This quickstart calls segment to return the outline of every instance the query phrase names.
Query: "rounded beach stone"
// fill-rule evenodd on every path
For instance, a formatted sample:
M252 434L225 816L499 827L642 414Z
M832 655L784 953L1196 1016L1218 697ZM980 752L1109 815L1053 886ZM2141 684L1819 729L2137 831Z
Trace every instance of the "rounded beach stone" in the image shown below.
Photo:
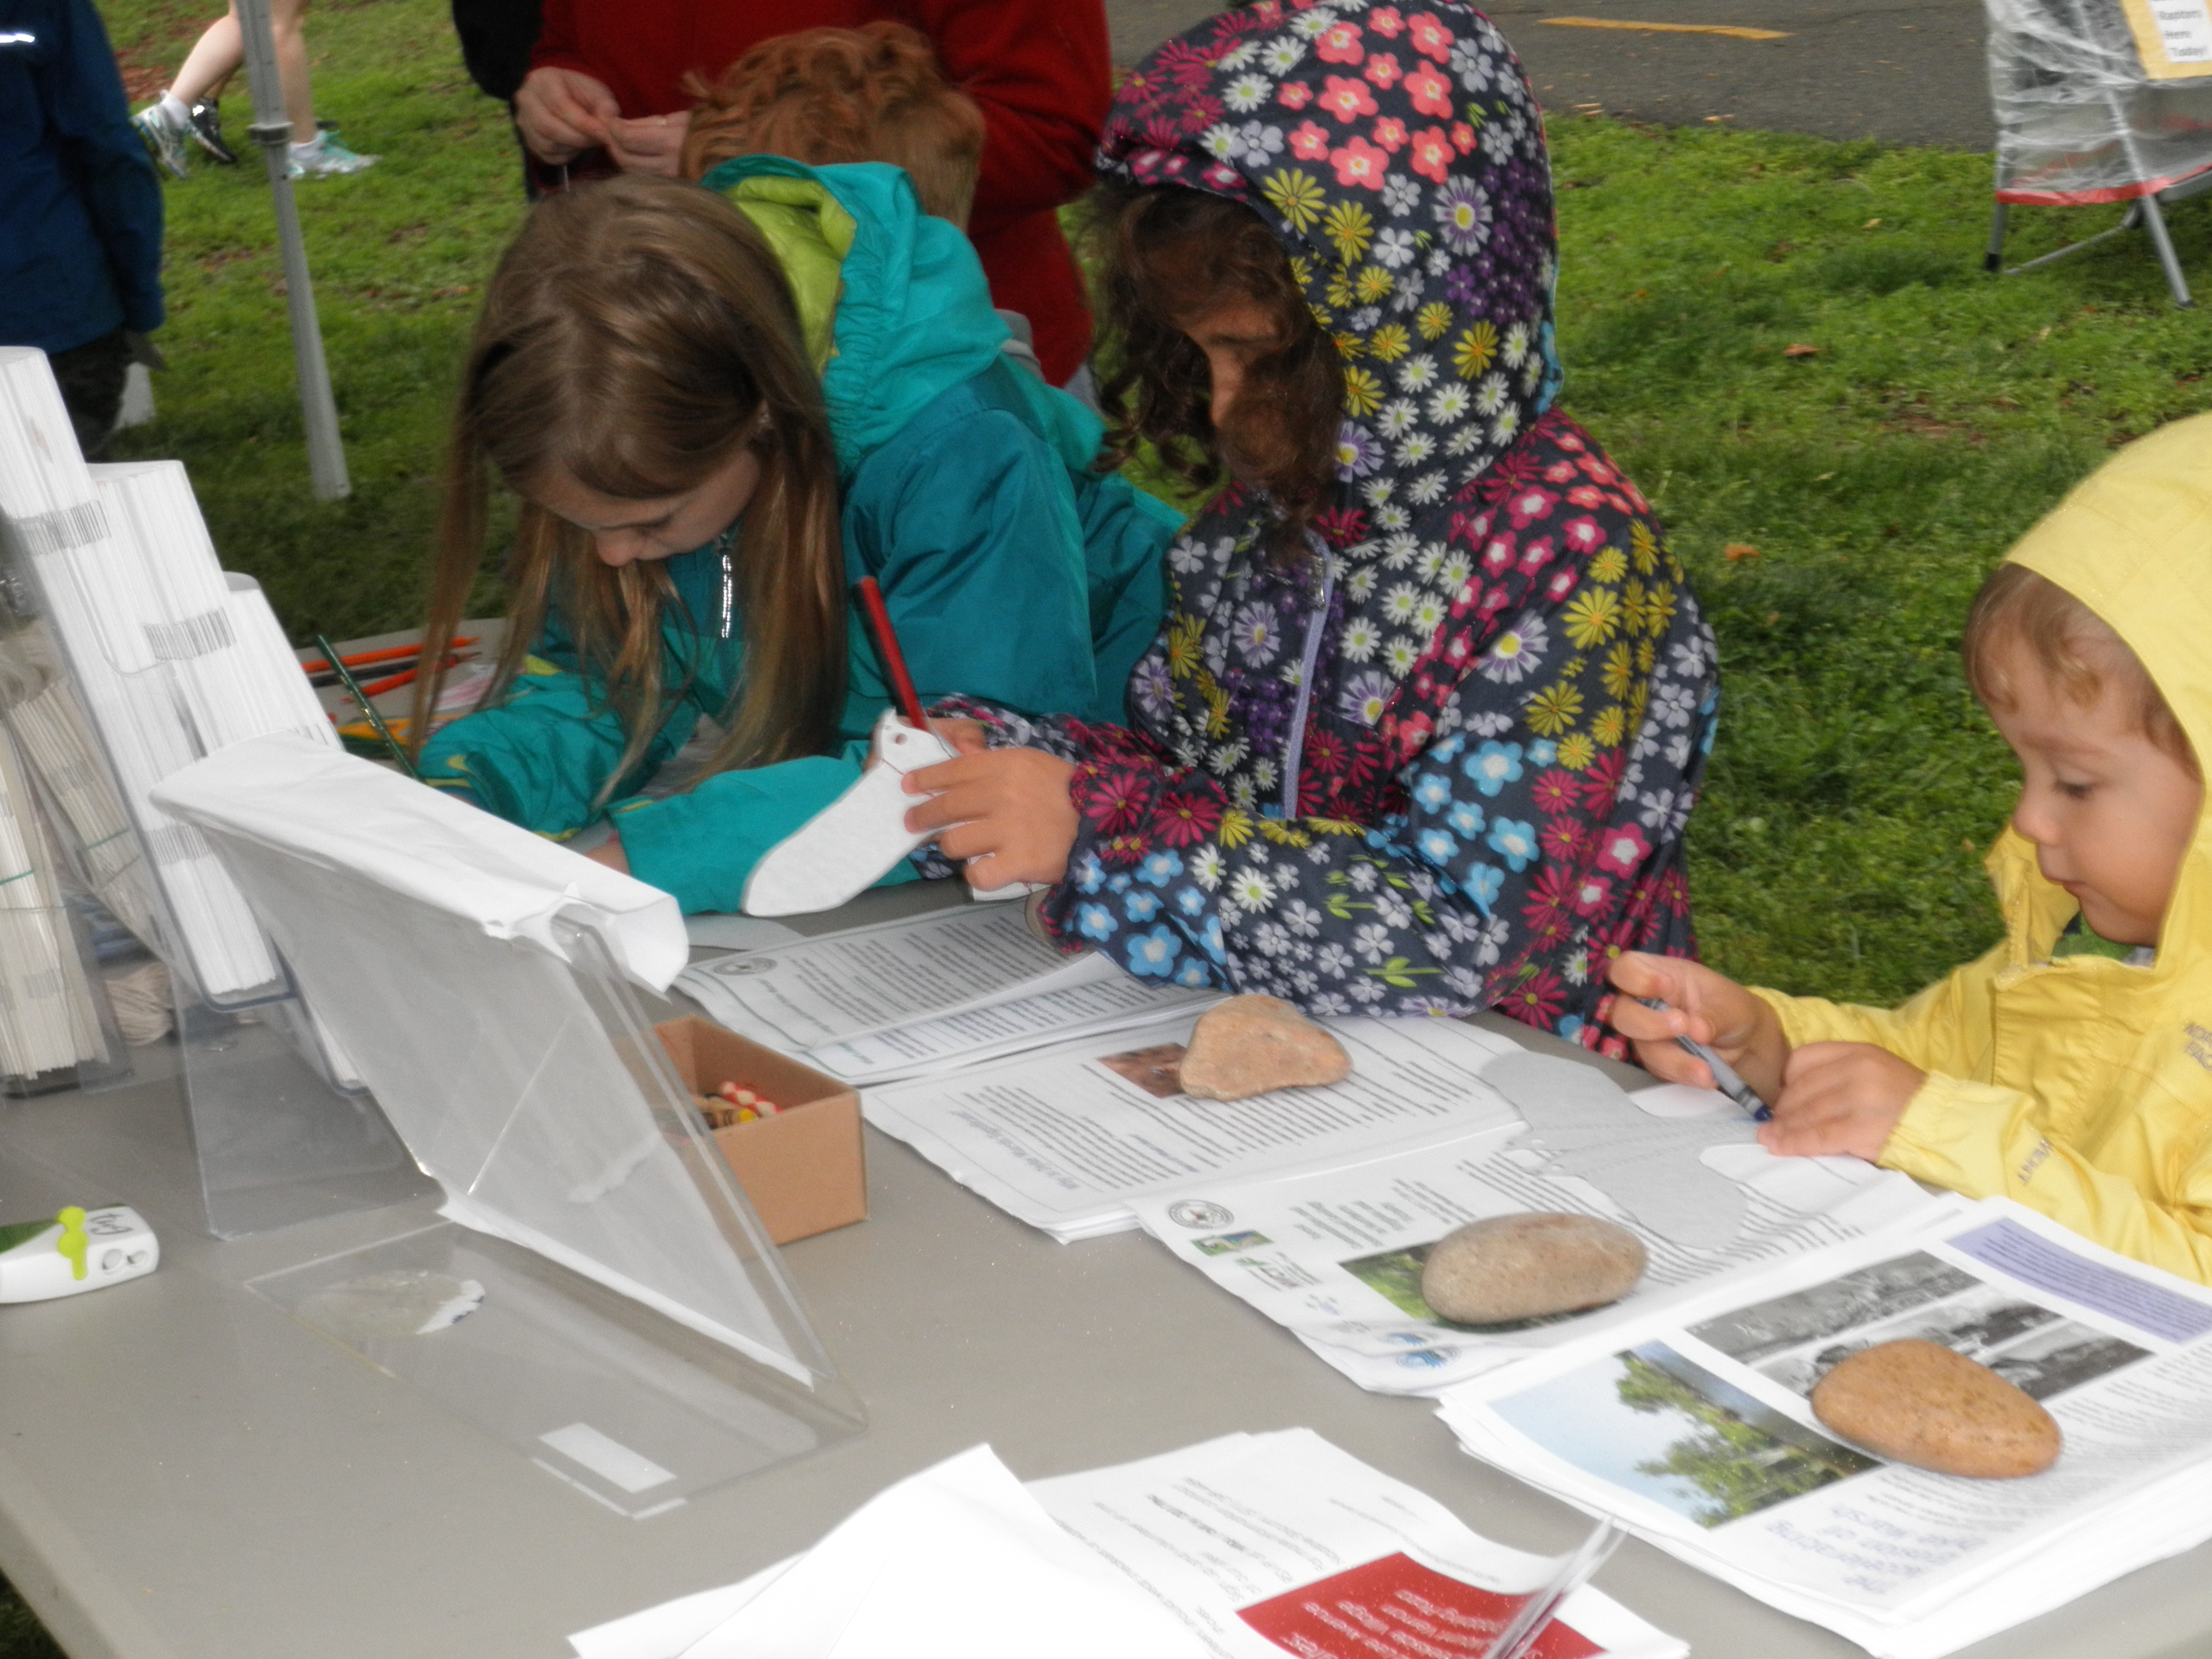
M1948 1474L1987 1479L2018 1478L2039 1473L2056 1461L2063 1447L2060 1426L2036 1401L1988 1368L1933 1341L1909 1339L1882 1343L1847 1357L1830 1370L1813 1389L1811 1402L1818 1419L1838 1434L1887 1459Z
M1461 1227L1431 1247L1420 1279L1423 1299L1440 1316L1456 1322L1480 1325L1500 1323L1599 1306L1617 1300L1635 1286L1644 1273L1648 1258L1643 1243L1626 1228L1599 1218L1568 1213L1531 1212L1487 1218Z
M1351 1056L1333 1036L1285 1000L1266 995L1237 995L1200 1016L1179 1066L1182 1092L1198 1098L1227 1101L1241 1099L1280 1088L1342 1082L1352 1072Z

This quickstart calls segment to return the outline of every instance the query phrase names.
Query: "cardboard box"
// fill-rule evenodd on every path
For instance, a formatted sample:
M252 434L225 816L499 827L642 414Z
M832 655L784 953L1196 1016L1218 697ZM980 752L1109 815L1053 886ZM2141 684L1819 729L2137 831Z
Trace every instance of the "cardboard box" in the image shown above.
M866 1219L868 1212L858 1096L849 1086L708 1021L692 1018L664 1023L654 1027L682 1079L704 1110L708 1095L727 1079L753 1089L782 1109L774 1116L708 1131L772 1239L778 1245Z

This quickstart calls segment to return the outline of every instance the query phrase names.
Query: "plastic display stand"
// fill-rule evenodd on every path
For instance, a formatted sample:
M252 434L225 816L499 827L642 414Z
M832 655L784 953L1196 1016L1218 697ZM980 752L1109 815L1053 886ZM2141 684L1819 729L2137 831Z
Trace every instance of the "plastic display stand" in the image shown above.
M473 922L276 849L225 838L224 853L315 998L354 1053L417 1161L446 1188L450 1223L265 1275L249 1287L620 1513L643 1518L705 1490L862 1431L866 1415L820 1344L765 1231L727 1169L627 981L588 916L554 921L555 954L526 939L490 938ZM390 950L411 954L436 969L410 976L388 972Z
M121 684L143 702L177 701L166 661L127 676L104 662L88 677L82 653L97 647L88 629L66 626L67 611L82 598L53 590L67 574L43 568L50 561L22 556L18 547L13 589L52 618L56 657L89 711L95 744L153 880L152 949L170 969L185 1095L200 1172L207 1229L217 1237L231 1238L420 1195L424 1188L404 1149L299 997L279 954L270 948L270 975L260 984L211 994L202 988L210 978L178 917L179 866L212 864L212 853L189 826L150 819L148 805L124 787L111 750L116 735L101 718L113 702L93 695L93 684Z
M96 1031L100 1053L82 1055L74 1064L39 1072L11 1072L0 1058L0 1097L26 1098L74 1088L89 1091L118 1086L131 1080L134 1072L98 972L88 927L80 912L67 907L0 908L0 955L20 962L50 958L58 946L74 954L86 990L81 1011Z
M151 890L151 912L137 921L172 975L185 1088L210 1232L225 1238L420 1195L423 1182L340 1051L300 1000L289 972L196 831L161 814L125 781L163 776L221 744L200 720L216 710L185 682L185 665L230 647L235 637L222 598L232 587L204 544L150 580L155 567L83 463L50 368L37 351L0 347L0 601L20 617L46 620L58 663L84 708L97 753L86 758L106 773ZM206 610L169 616L160 606L197 580ZM100 854L106 867L117 867L112 845Z

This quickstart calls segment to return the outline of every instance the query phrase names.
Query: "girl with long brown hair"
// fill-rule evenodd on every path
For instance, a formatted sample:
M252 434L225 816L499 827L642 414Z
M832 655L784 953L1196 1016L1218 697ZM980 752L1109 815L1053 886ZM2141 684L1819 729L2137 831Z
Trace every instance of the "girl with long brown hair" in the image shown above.
M519 498L506 640L485 706L429 738L419 757L425 780L534 830L563 836L608 813L617 837L594 854L675 894L687 909L734 909L754 862L856 779L889 688L871 644L843 602L848 584L872 574L882 585L915 678L928 696L981 695L1037 713L1118 713L1129 666L1158 627L1163 516L1102 502L1086 463L1068 453L1055 394L1007 365L980 267L952 226L920 215L903 175L880 165L814 169L757 157L730 176L726 194L669 180L624 176L557 195L534 210L490 282L463 377L448 467L427 641L436 661L483 574L493 473ZM716 732L704 758L671 794L641 793L707 720ZM422 732L440 689L433 675L419 684L414 731ZM1102 519L1119 531L1085 538Z

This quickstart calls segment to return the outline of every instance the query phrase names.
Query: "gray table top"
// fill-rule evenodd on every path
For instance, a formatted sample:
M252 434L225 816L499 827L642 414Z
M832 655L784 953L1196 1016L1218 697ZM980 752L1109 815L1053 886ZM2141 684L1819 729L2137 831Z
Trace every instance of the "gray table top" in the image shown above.
M249 1278L410 1231L430 1218L427 1200L222 1244L197 1231L194 1171L175 1085L154 1078L112 1092L0 1103L0 1215L28 1216L93 1197L137 1204L161 1232L165 1261L154 1276L84 1297L0 1309L0 1567L76 1659L410 1659L427 1655L553 1659L569 1632L747 1574L809 1544L885 1485L982 1440L1027 1479L1146 1456L1222 1433L1305 1425L1448 1504L1479 1532L1529 1550L1563 1550L1587 1525L1571 1510L1463 1455L1425 1402L1367 1395L1313 1358L1289 1335L1133 1232L1063 1247L998 1212L894 1141L869 1132L870 1220L786 1248L785 1256L825 1343L870 1412L866 1434L635 1522L560 1486L507 1448L242 1289ZM2148 1568L1974 1651L2019 1659L2087 1653L2125 1659L2212 1650L2212 1547ZM1709 1659L1855 1654L1859 1651L1632 1540L1599 1576L1602 1587ZM911 888L875 894L819 925L883 919L942 900Z

